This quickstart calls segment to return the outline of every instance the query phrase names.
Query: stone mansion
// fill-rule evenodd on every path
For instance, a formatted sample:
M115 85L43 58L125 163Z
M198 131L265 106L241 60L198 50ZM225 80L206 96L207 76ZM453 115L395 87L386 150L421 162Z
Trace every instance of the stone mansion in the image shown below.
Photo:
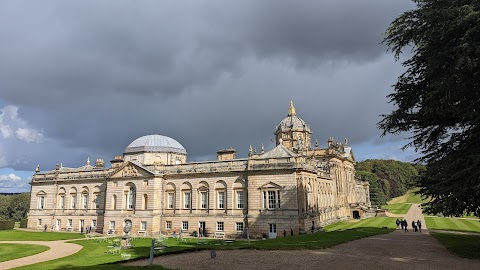
M355 161L353 152L346 139L343 144L330 138L326 148L320 148L317 142L312 146L310 127L298 115L291 101L287 116L278 125L275 131L276 147L268 151L255 152L251 147L247 158L236 158L234 148L217 151L217 160L201 162L187 162L187 150L174 139L160 135L151 135L140 137L127 146L122 156L116 156L111 162L111 167L106 167L102 159L97 159L92 166L88 160L86 165L78 168L68 168L58 164L54 170L43 172L37 167L31 182L31 199L28 220L28 228L39 229L47 225L49 230L66 231L79 231L87 226L92 226L93 230L105 233L109 231L120 234L126 219L132 220L132 233L154 235L161 233L170 234L175 230L190 233L200 229L205 230L207 235L218 233L233 237L244 237L247 231L251 237L259 237L264 234L274 237L292 229L296 234L349 218L359 218L365 215L370 206L369 183L355 178Z

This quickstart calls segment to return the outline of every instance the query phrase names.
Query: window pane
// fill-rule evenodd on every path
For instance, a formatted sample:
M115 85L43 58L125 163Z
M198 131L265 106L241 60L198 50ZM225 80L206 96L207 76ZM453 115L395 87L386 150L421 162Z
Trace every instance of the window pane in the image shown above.
M237 191L237 208L239 209L243 209L244 207L244 192L242 191Z
M189 192L185 192L184 195L184 208L186 209L190 209L191 193Z
M202 209L206 209L208 207L207 192L201 192L201 207Z
M218 208L223 209L224 207L224 197L225 193L223 192L218 192Z
M268 191L268 208L272 209L276 208L276 192L274 191Z
M174 207L174 193L168 193L168 207L169 209L173 209Z
M224 222L217 222L217 231L223 231L224 229Z

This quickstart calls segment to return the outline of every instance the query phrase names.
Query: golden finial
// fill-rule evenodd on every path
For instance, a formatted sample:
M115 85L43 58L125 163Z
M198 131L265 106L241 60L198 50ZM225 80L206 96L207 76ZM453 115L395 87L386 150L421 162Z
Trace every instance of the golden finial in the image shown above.
M296 110L293 104L293 103L292 99L290 102L290 106L288 112L288 116L296 115Z

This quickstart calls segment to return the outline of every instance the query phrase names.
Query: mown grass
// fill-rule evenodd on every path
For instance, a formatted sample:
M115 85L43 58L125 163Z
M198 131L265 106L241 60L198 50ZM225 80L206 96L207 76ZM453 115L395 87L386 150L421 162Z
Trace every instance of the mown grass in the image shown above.
M29 231L17 230L0 230L0 241L45 241L64 240L84 238L85 236L81 234L77 233L57 232L40 232L42 231L37 232Z
M447 233L433 232L429 233L443 244L449 251L458 256L473 259L480 259L480 235L464 235Z
M363 227L382 228L386 227L390 229L396 229L396 218L388 217L378 217L374 218L365 219L357 220L349 220L329 225L323 229L328 232L340 230L345 230Z
M480 232L480 220L453 218L431 217L426 216L425 219L426 225L429 230L446 230L459 231L476 232Z
M410 190L409 190L403 195L398 197L392 198L389 202L388 200L387 204L392 204L411 203L423 203L428 202L428 199L424 198L419 194L416 194L414 193L420 190L419 188L415 188Z
M388 211L389 212L393 214L406 214L409 210L412 205L413 204L400 203L396 203L398 204L390 204L382 206L383 209L387 209Z
M0 243L0 262L11 260L15 259L29 256L46 251L50 248L49 247L40 245L24 244L10 244Z
M316 249L327 248L339 244L366 237L390 232L396 227L394 218L382 217L363 220L341 222L327 227L325 232L319 232L312 234L290 236L267 240L252 240L250 243L245 240L237 240L230 244L226 244L223 240L207 239L206 244L198 245L198 238L187 238L182 241L173 238L169 238L164 242L166 247L165 254L174 253L196 251L194 250L227 249L250 249L273 250ZM130 267L122 266L113 263L122 261L121 254L106 254L108 243L94 240L78 240L72 242L83 246L82 250L77 253L70 256L54 260L20 268L19 269L81 269L85 268L92 269L131 269ZM131 259L148 258L152 239L147 238L143 239L133 240L134 248L122 252L131 253ZM155 269L165 269L158 265Z
M101 265L105 264L122 261L122 258L120 254L107 254L109 242L99 242L95 240L79 240L70 242L84 246L78 253L62 258L23 267L16 269L54 269L77 268L88 268L97 267L97 269L106 269L117 268L117 266L107 265ZM150 248L151 239L138 239L133 242L135 247L126 251L121 251L131 254L131 259L148 256ZM161 267L156 269L162 269Z

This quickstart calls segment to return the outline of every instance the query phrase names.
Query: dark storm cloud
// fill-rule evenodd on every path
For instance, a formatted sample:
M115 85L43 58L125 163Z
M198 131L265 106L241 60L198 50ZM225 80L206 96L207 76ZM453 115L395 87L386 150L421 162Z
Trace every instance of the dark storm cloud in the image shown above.
M399 70L379 43L390 21L412 5L407 1L336 1L161 1L0 1L0 104L19 106L21 115L32 129L42 131L46 141L36 144L8 143L0 140L11 166L20 169L32 169L33 163L42 162L49 167L60 161L83 164L87 156L109 159L115 154L121 154L126 146L137 137L153 133L165 134L179 140L187 149L192 159L212 155L220 147L236 146L243 155L250 144L268 144L276 125L285 115L290 99L294 99L303 118L308 121L320 142L331 135L343 140L343 135L359 143L378 136L375 126L379 115L389 110L385 97Z

